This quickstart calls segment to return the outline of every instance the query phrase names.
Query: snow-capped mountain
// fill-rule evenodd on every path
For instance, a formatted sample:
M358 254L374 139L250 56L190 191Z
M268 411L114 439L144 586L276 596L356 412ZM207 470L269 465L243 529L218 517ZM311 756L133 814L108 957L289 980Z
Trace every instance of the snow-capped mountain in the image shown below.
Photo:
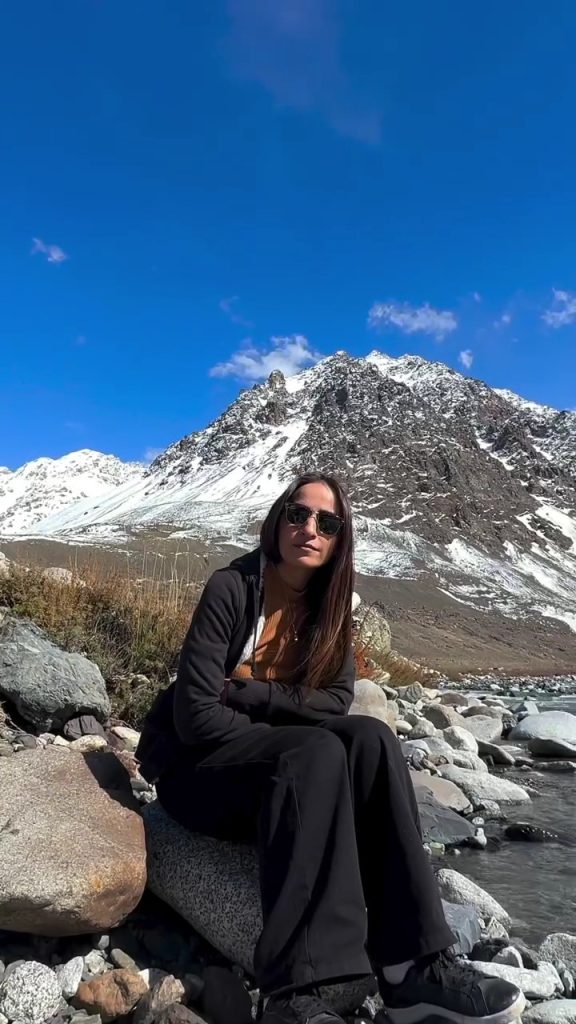
M495 608L513 616L533 612L562 619L576 629L576 415L541 406L464 376L444 365L413 356L393 358L379 352L357 359L340 352L291 378L275 371L266 382L241 392L236 401L210 426L173 444L144 471L107 494L65 508L36 526L37 534L98 539L163 525L190 536L251 546L261 514L295 473L312 468L335 472L347 483L354 506L357 531L357 565L362 572L407 579L434 578L438 587L456 600L480 608Z
M144 469L143 465L136 463L124 463L116 457L89 450L80 450L57 459L41 458L27 463L14 472L5 467L0 467L0 534L6 536L28 533L42 520L83 499L93 500L114 488L140 477Z

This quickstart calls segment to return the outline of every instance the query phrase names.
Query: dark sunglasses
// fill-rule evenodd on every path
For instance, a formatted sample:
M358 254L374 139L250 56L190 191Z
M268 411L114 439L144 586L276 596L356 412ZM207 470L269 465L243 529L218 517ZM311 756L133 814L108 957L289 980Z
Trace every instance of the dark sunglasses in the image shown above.
M285 514L286 520L291 526L303 527L308 521L310 517L314 517L316 524L319 533L329 537L336 536L343 524L343 519L334 513L323 511L315 512L306 505L295 503L289 503L285 505Z

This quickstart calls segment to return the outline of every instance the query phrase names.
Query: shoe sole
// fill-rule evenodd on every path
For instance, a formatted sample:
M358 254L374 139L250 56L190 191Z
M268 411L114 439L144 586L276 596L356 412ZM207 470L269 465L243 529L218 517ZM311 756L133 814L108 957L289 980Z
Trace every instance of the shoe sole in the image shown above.
M470 1016L458 1013L437 1005L421 1003L415 1006L406 1008L384 1008L385 1013L393 1024L417 1024L429 1018L439 1018L450 1021L454 1024L508 1024L520 1017L526 1007L526 999L521 991L516 1000L509 1007L495 1014L482 1016Z

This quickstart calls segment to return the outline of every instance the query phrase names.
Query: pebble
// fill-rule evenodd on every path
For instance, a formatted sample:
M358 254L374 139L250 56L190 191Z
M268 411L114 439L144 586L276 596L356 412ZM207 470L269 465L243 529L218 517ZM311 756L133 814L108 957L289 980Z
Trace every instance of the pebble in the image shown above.
M97 735L86 735L78 738L69 743L70 749L82 753L92 752L107 749L108 743L105 737Z
M493 962L523 969L524 965L522 957L519 951L514 946L508 946L498 952L493 958Z
M71 998L75 995L82 978L84 967L84 958L80 956L76 956L66 963L55 966L55 972L61 986L62 994L65 998Z
M106 932L101 934L92 936L92 940L96 949L100 951L104 951L108 949L110 945L110 937Z
M50 968L33 960L19 965L4 979L0 988L0 1011L11 1021L24 1021L28 1024L40 1024L55 1014L60 1005L61 997L60 985L55 972Z
M138 971L139 969L134 959L121 949L117 948L113 948L109 954L109 958L114 965L119 968L124 968L130 970Z
M91 976L103 974L107 969L106 958L104 952L95 948L87 954L84 962L85 972Z

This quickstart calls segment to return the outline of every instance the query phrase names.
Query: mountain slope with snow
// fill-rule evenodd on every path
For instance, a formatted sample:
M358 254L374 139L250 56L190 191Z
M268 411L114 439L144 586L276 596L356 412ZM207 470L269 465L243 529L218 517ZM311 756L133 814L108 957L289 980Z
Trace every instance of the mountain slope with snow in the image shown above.
M39 522L84 499L92 501L107 492L141 476L145 467L136 463L124 463L116 457L89 450L81 450L56 459L42 458L29 462L13 472L4 467L0 468L0 535L7 536L31 532Z
M347 484L355 511L358 568L365 573L407 579L430 578L455 601L516 616L532 613L556 617L576 629L576 414L556 411L464 376L444 365L410 355L395 359L377 351L360 360L341 352L290 378L275 371L266 382L241 392L236 401L211 425L172 444L149 468L104 494L59 509L34 527L37 535L96 539L125 535L131 531L167 527L198 539L252 546L256 527L265 510L294 474L314 468L336 473Z

